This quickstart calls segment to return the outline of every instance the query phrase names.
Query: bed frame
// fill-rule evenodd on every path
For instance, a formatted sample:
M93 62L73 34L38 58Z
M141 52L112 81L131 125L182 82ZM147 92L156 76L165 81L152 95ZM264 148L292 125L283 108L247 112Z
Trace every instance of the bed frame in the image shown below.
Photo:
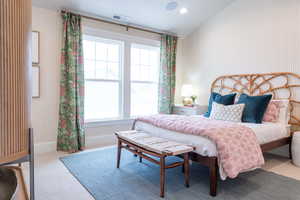
M300 101L296 99L296 90L300 88L300 77L298 74L286 72L281 73L250 74L228 75L219 77L213 82L211 87L211 91L217 92L222 94L235 93L239 94L244 93L251 95L257 95L272 94L274 99L286 99L290 100L290 107L291 119L289 124L292 124L291 133L296 130L300 128L300 119L296 116L299 116L300 112ZM217 196L218 166L218 161L217 157L210 157L202 156L193 152L190 155L191 160L206 166L209 167L210 183L210 196ZM271 150L285 145L289 145L289 155L291 159L291 144L292 134L291 136L286 138L281 139L265 144L261 145L262 152L266 152ZM300 90L297 91L300 93ZM300 96L297 97L300 99Z

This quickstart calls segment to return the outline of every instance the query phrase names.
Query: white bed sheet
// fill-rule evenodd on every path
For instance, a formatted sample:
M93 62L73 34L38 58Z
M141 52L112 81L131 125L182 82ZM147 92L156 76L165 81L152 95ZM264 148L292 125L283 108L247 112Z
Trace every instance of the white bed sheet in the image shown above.
M152 135L168 139L190 145L196 147L195 152L203 156L207 156L212 157L217 156L216 144L207 138L200 136L191 135L172 131L156 127L150 124L139 121L136 124L136 130L141 130L146 132ZM252 129L256 135L258 140L260 144L264 144L283 138L290 136L290 126L285 124L273 123L253 124L255 123L240 123Z

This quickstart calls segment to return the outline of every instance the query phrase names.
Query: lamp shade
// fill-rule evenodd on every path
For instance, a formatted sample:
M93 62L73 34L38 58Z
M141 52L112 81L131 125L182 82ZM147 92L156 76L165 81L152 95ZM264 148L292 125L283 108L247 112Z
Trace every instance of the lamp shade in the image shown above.
M181 96L185 97L189 97L194 95L193 86L189 84L184 84L182 87L181 92Z

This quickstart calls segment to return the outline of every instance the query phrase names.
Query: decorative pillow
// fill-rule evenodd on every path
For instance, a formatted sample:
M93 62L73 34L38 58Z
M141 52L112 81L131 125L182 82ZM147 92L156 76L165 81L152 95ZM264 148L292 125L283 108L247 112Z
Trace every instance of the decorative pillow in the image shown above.
M268 106L263 119L264 122L268 122L279 123L288 124L288 123L290 119L290 115L289 100L271 100Z
M270 101L269 105L268 106L264 115L263 120L265 122L277 122L278 120L278 118L280 110L280 102Z
M210 117L210 115L212 107L212 103L214 102L224 105L230 105L234 104L236 93L226 95L222 95L218 93L212 92L212 93L209 100L208 111L203 115L206 117Z
M272 95L252 96L250 96L246 94L241 94L239 98L238 103L243 103L245 104L244 113L243 111L242 121L244 122L257 123L261 123L268 105L272 97Z
M242 104L226 105L219 104L215 102L212 103L212 108L211 113L209 118L211 119L236 122L241 122L243 112L245 105L246 104Z

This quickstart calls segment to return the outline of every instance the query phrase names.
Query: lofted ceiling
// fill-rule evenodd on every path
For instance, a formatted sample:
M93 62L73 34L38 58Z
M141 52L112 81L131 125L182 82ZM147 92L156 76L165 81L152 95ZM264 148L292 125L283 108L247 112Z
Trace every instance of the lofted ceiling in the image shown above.
M111 19L115 15L120 15L124 22L130 24L137 25L176 34L183 37L195 30L203 21L216 14L235 0L33 0L33 6L58 10L61 9L67 9L94 16ZM172 1L176 1L178 5L176 9L170 11L166 9L167 4ZM179 10L183 7L188 9L187 13L183 15L179 14Z

